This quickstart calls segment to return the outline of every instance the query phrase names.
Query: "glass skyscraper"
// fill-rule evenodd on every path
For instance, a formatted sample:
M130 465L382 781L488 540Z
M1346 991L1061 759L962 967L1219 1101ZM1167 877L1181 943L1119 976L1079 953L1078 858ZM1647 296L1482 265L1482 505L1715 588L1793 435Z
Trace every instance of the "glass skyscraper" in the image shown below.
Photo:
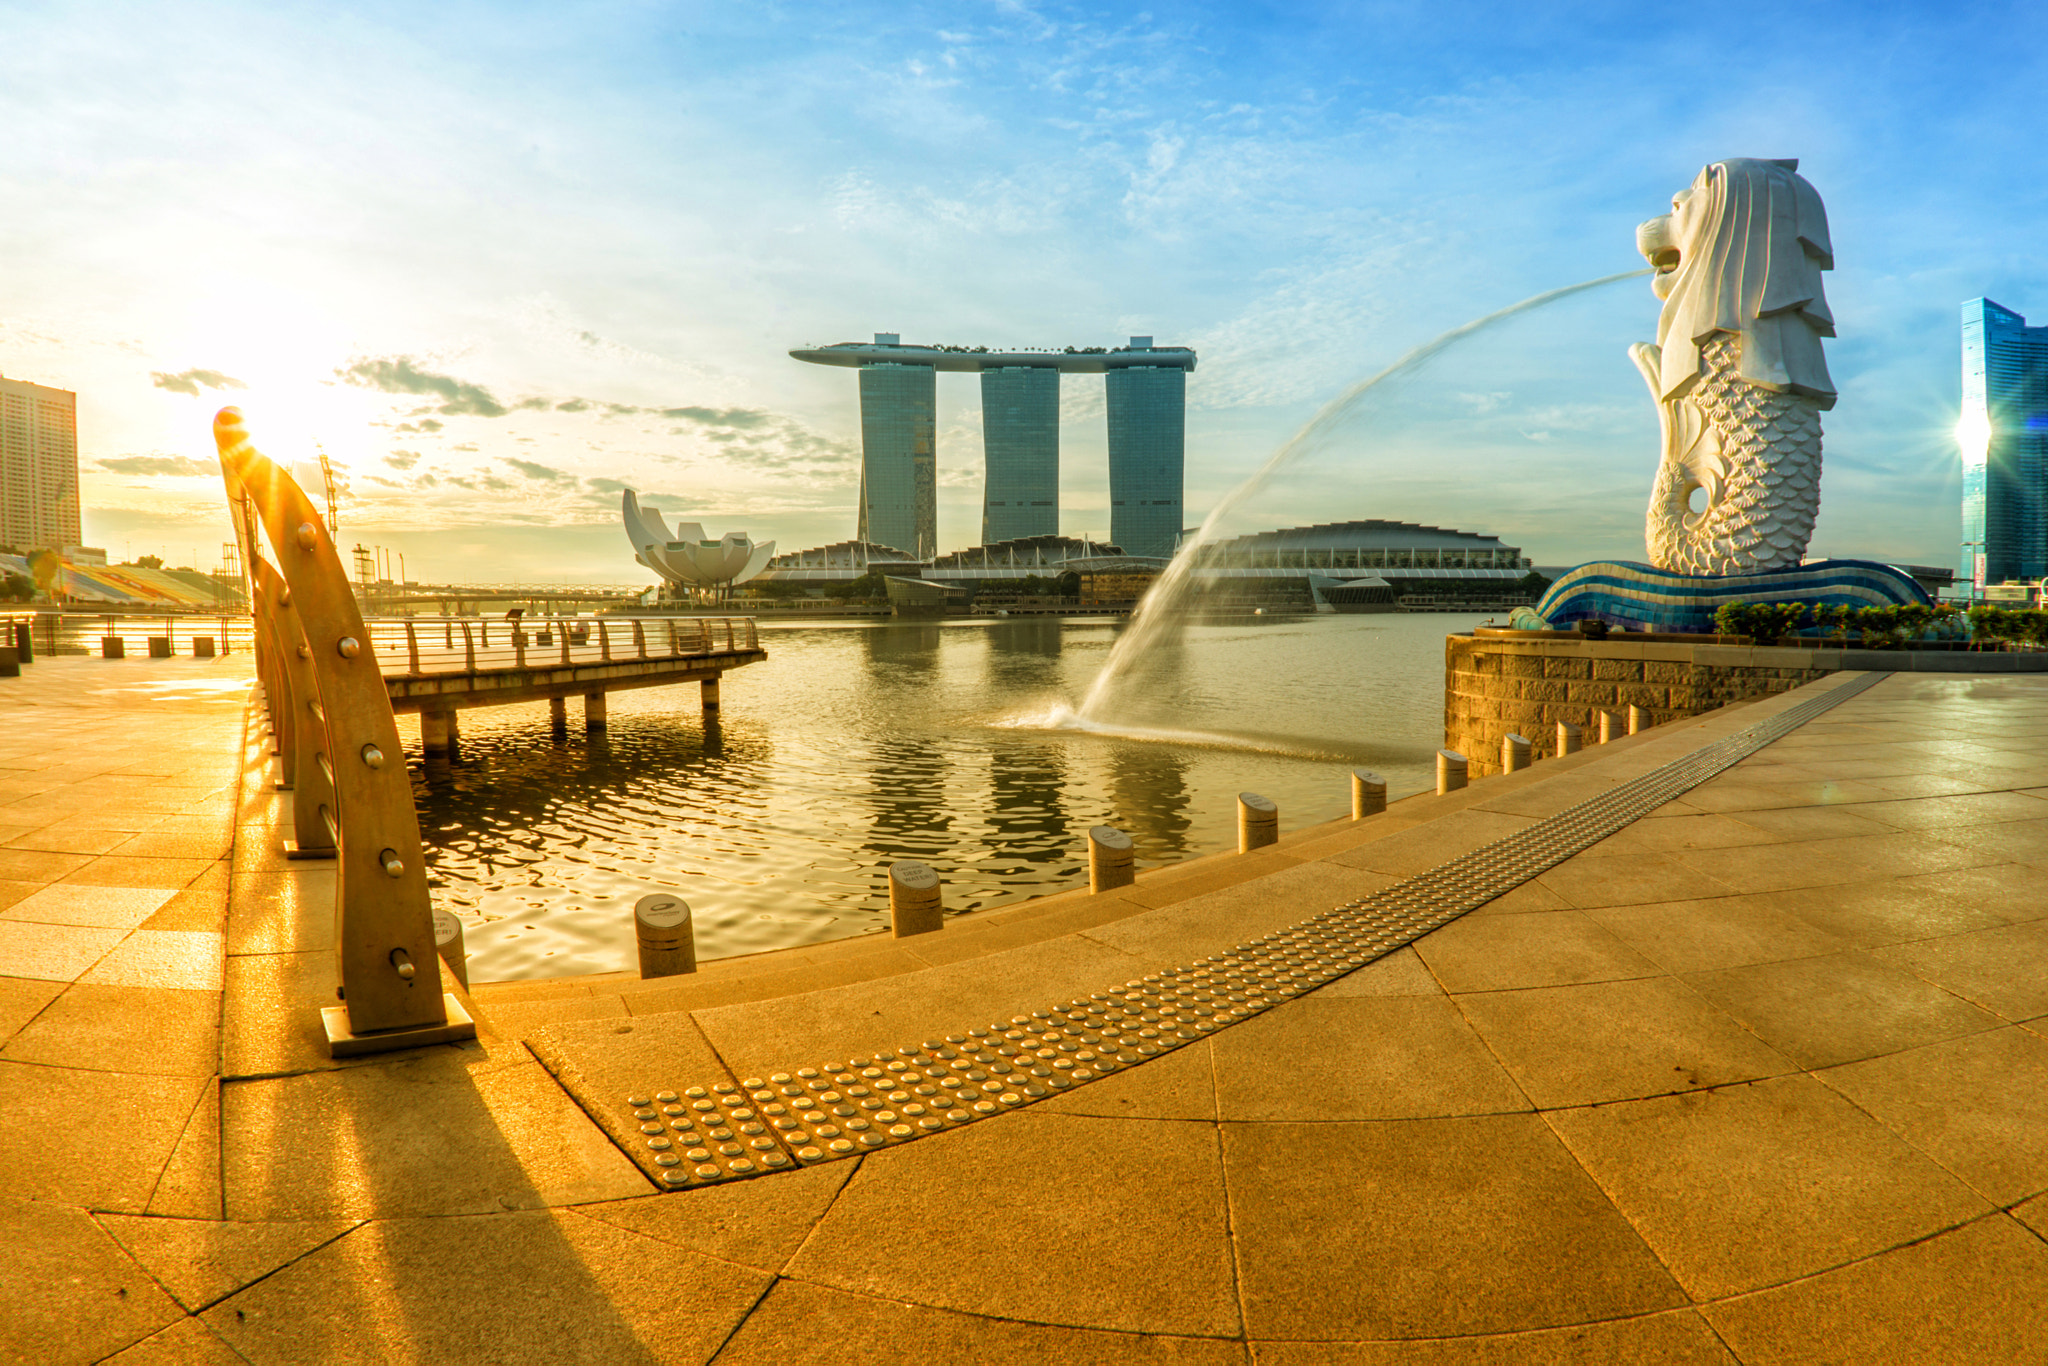
M1005 365L985 368L980 373L984 420L985 488L981 543L985 545L1016 538L1058 534L1060 370L1052 366Z
M1183 524L1184 403L1186 374L1198 361L1190 347L1154 346L1151 336L1132 336L1127 346L995 351L986 347L904 345L897 333L875 333L874 342L791 349L792 358L859 370L863 453L857 536L928 561L936 554L935 374L939 371L979 373L982 379L986 463L982 544L1059 533L1060 376L1064 373L1104 374L1107 394L1111 541L1130 555L1171 557Z
M1958 576L1978 586L2048 576L2048 327L2027 327L2023 316L1981 297L1962 305L1962 412L1957 431L1963 470L1962 544Z
M935 369L927 364L874 363L859 370L863 453L857 539L899 549L922 561L937 554L935 418Z
M1111 540L1128 555L1171 556L1183 524L1184 409L1185 369L1177 365L1135 365L1108 370L1105 376L1108 425L1108 456L1111 499ZM1133 351L1141 339L1149 349L1149 339L1133 338Z

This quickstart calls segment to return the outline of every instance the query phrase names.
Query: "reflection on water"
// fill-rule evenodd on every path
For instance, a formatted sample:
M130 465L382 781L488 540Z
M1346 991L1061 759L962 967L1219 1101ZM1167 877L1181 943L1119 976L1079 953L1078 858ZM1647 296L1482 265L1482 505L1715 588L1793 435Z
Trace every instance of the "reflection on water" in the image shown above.
M886 864L901 857L929 861L946 878L948 910L968 912L1079 884L1085 877L1085 829L1106 822L1132 833L1142 867L1231 846L1236 792L1253 789L1276 799L1287 828L1344 814L1349 766L1386 772L1396 795L1427 787L1441 730L1442 636L1470 623L1450 616L1326 617L1195 628L1147 663L1114 727L1066 730L1035 725L1084 692L1114 640L1115 624L1043 618L763 627L769 661L726 675L723 721L704 722L694 686L612 693L608 732L585 733L572 703L568 735L551 735L545 704L467 711L453 760L412 763L437 903L463 915L477 981L632 968L631 905L648 891L672 890L691 902L702 959L887 930Z

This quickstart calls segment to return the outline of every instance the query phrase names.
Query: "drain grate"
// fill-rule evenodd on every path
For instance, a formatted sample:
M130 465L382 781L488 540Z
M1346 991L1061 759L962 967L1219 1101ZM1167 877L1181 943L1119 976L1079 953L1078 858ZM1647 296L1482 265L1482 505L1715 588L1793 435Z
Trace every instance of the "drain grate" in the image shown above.
M705 1185L844 1158L972 1123L1142 1063L1344 976L1538 876L1889 676L1873 672L1851 679L1768 719L1424 873L1207 959L1020 1016L862 1059L831 1061L734 1083L644 1092L616 1099L581 1093L579 1098L644 1170L666 1189ZM556 1072L574 1092L589 1089L571 1067Z

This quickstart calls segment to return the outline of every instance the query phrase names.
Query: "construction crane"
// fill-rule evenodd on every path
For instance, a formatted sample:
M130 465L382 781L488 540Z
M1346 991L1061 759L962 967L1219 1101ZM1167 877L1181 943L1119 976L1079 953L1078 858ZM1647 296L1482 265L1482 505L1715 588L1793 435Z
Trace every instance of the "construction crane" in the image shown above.
M317 448L319 452L319 464L323 478L326 509L325 520L330 539L336 534L338 502L336 478L330 458L323 448Z

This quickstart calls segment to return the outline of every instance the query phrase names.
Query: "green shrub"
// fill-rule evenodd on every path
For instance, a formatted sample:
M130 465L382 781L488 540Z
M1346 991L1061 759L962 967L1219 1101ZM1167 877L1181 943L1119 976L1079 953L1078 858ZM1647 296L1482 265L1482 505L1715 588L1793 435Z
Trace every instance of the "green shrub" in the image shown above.
M1994 648L2014 638L2012 633L2016 623L2012 620L2015 614L2005 609L1988 604L1977 604L1969 608L1967 614L1970 626L1970 638L1974 649Z
M1812 618L1824 638L1831 634L1839 641L1846 642L1849 615L1852 609L1845 604L1835 603L1820 603L1812 607Z
M1797 631L1808 615L1808 605L1797 602L1770 604L1728 603L1716 609L1714 620L1717 633L1748 638L1755 645L1774 645L1780 639Z

